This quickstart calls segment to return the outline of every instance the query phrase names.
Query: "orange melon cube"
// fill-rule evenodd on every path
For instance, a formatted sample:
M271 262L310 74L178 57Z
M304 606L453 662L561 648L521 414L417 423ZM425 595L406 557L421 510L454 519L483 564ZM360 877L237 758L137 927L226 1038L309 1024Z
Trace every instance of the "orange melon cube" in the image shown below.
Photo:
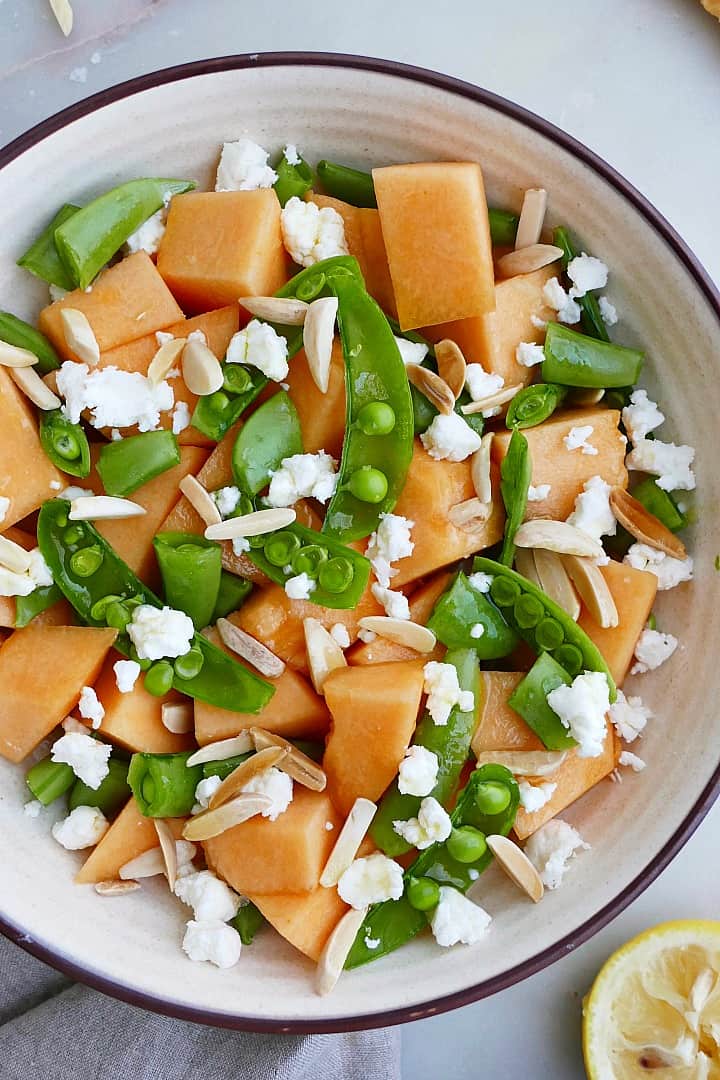
M377 636L373 642L359 642L345 655L350 665L359 665L417 659L416 651L381 637ZM418 587L409 597L410 619L422 625L426 624L439 597L446 590L451 578L451 574L440 572ZM441 658L445 650L439 642L433 651L425 657L426 662Z
M77 884L93 884L98 882L118 879L120 869L125 863L151 849L159 846L157 835L152 818L143 816L138 808L134 798L130 799L84 863L75 878ZM185 819L167 819L176 839L180 838Z
M0 494L11 501L0 524L0 533L6 533L13 524L39 508L44 501L55 496L58 490L67 486L66 477L49 461L41 447L34 410L9 375L7 368L0 366Z
M4 645L0 657L0 755L14 762L20 762L66 717L78 700L83 685L93 686L105 658L117 635L115 630L102 628L37 625L32 621L27 627L16 631Z
M158 270L175 296L185 309L192 312L205 311L236 302L242 296L273 295L287 279L287 260L280 230L280 204L273 189L259 189L248 191L196 192L174 197L170 207L166 229L158 254Z
M178 735L171 732L162 724L162 707L163 703L183 700L181 695L173 692L163 697L152 696L144 689L142 672L132 690L123 694L118 690L113 664L124 657L113 651L108 656L94 687L98 697L105 710L105 715L102 721L102 733L109 741L130 751L160 754L175 753L190 749L195 745L191 734Z
M600 567L617 607L619 622L617 627L608 629L600 628L583 607L578 624L598 647L607 663L613 678L618 686L622 685L632 662L636 643L646 623L655 599L657 588L657 578L653 574L616 561L611 561L605 566Z
M372 170L383 235L401 328L410 329L481 315L495 308L493 259L483 178L480 166L469 161L396 165Z
M503 750L544 750L544 744L519 715L508 704L508 700L520 682L525 676L525 672L483 671L481 675L482 705L477 726L472 742L473 753L477 756L484 751Z
M350 909L339 897L337 889L320 886L305 894L254 894L249 897L279 934L302 953L317 963L328 938L340 919Z
M291 361L288 376L289 394L297 411L301 427L303 449L305 453L314 453L324 450L338 460L342 451L345 429L345 368L341 343L336 337L333 346L327 394L322 394L312 378L304 350L300 351Z

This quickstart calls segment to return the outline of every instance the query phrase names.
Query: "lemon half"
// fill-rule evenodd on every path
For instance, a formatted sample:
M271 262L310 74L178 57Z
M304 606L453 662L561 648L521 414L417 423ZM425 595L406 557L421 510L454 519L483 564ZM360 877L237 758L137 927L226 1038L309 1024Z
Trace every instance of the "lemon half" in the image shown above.
M583 1048L589 1080L720 1080L720 921L685 920L664 923L639 935L616 952L601 969L583 1006Z

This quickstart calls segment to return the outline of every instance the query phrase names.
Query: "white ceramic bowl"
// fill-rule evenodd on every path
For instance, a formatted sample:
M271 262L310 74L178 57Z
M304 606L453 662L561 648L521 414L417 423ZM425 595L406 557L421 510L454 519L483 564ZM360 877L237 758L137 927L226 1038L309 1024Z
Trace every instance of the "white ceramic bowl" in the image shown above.
M34 821L22 814L24 769L0 761L0 928L33 954L101 990L157 1011L224 1026L281 1031L328 1031L406 1021L468 1003L537 971L595 932L647 886L685 842L713 801L719 778L716 708L720 671L712 644L720 639L713 517L720 501L715 418L720 414L720 394L715 359L720 339L720 297L679 237L639 193L588 150L537 117L487 92L430 72L379 61L339 56L283 54L220 58L146 76L81 102L26 134L0 153L1 305L28 317L47 301L46 289L14 266L14 259L63 201L84 201L119 182L141 175L190 176L209 186L221 142L247 133L273 151L292 140L311 161L326 156L361 167L421 159L478 160L483 167L491 203L517 207L522 189L542 184L550 193L550 221L568 224L611 269L611 294L623 317L616 336L648 350L646 381L669 414L665 436L697 446L699 523L688 537L696 560L696 583L659 596L659 624L680 637L680 651L658 673L642 678L642 697L657 711L640 748L649 768L618 786L604 782L565 815L593 847L577 859L563 886L535 908L492 868L483 879L483 904L493 916L492 930L480 946L442 950L424 936L392 956L344 977L329 999L314 996L311 966L272 932L263 933L231 971L189 962L180 949L185 911L158 884L120 899L103 899L71 879L80 860L50 840L47 814Z

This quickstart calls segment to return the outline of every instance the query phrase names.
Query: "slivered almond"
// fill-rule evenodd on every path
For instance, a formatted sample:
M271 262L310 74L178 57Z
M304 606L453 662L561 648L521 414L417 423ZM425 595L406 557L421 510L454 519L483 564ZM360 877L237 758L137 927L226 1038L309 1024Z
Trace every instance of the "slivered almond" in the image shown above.
M328 631L316 618L308 617L303 620L303 627L305 639L306 650L312 683L317 693L322 694L325 681L330 672L347 664L343 650Z
M156 876L165 873L166 865L161 848L157 846L149 849L129 861L119 868L118 875L120 879L125 880ZM195 855L197 850L194 844L190 843L186 840L175 841L177 861L183 864L189 863Z
M479 500L484 503L490 503L492 499L491 466L491 453L494 436L494 432L488 432L482 436L480 448L471 457L471 477L476 494Z
M579 593L592 619L602 628L612 628L618 626L619 617L615 601L605 579L597 565L588 559L566 554L562 560L566 570Z
M538 903L544 895L544 885L536 868L521 848L506 836L498 835L489 835L487 839L487 846L492 852L498 864L507 875L534 903Z
M359 628L370 631L386 639L415 650L420 653L429 653L435 648L436 638L433 632L427 628L412 621L383 616L367 616L359 619Z
M213 838L272 807L272 799L260 793L241 793L230 801L214 809L205 811L188 820L183 828L183 836L190 840L203 841Z
M318 962L316 977L316 988L319 995L325 996L333 990L344 968L345 962L348 956L369 909L366 907L361 909L350 909L339 921L330 935L323 949Z
M191 702L166 702L161 705L161 720L166 729L175 734L184 734L193 730L194 724L194 710Z
M539 548L564 554L570 554L593 558L601 558L604 554L602 545L587 534L566 522L549 519L538 518L521 524L515 535L515 546L527 548Z
M351 865L377 811L377 804L360 796L355 801L329 856L319 880L320 885L329 888L336 885L342 875Z
M529 189L525 191L515 241L515 251L538 245L542 232L547 205L547 193L545 189Z
M272 508L258 511L245 515L228 519L217 524L209 525L205 531L205 538L213 540L227 540L239 537L260 535L285 528L296 520L296 512L290 508Z
M487 414L494 409L498 409L505 404L513 399L519 391L524 388L522 384L515 384L511 386L503 388L483 399L471 402L461 407L461 410L464 415L473 415L479 413Z
M0 366L17 369L18 368L26 368L34 366L38 361L37 356L27 349L21 348L0 340Z
M453 412L455 403L455 396L449 386L441 377L430 370L418 364L411 364L406 366L407 377L410 383L416 387L438 410L442 415L449 415Z
M583 388L572 391L572 404L582 407L589 407L598 404L604 396L605 392L604 388Z
M218 618L216 625L217 629L223 643L235 653L254 667L263 675L270 677L279 677L285 670L286 664L261 642L236 626L226 618Z
M659 550L672 557L682 560L687 559L687 552L681 540L676 536L657 518L646 509L642 504L623 488L616 486L611 489L610 504L615 516L620 523L634 538Z
M254 754L236 767L222 782L210 799L208 806L210 810L216 809L240 793L246 784L256 776L277 765L287 755L287 751L284 747L272 746Z
M8 371L15 383L29 400L43 411L49 411L60 407L62 403L60 399L46 384L33 367L24 368L9 368Z
M100 349L92 327L85 313L77 309L64 307L60 312L63 333L67 346L81 361L91 367L95 367L100 359Z
M301 326L305 321L309 306L306 302L292 298L283 298L271 296L256 296L252 297L240 297L239 304L252 315L264 320L287 326Z
M539 576L537 572L535 560L535 552L531 549L517 548L515 552L515 568L517 572L537 586L542 588Z
M28 551L18 544L4 536L0 536L0 565L15 573L23 574L27 572L32 564L32 560Z
M535 568L540 586L547 595L556 603L575 621L579 618L581 607L580 603L561 556L554 552L540 548L536 548L533 553Z
M449 339L443 339L435 345L435 356L438 368L438 373L441 379L445 382L456 399L461 395L465 385L467 364L463 352L455 342Z
M309 369L313 380L322 394L327 393L329 380L335 324L338 308L338 298L333 296L316 299L309 305L303 327L303 343Z
M496 264L500 276L506 278L533 272L562 258L563 252L561 248L551 245L537 243L506 254L498 259Z
M195 476L188 474L179 482L179 488L208 527L222 522L222 517L214 500L204 486L199 482Z
M95 883L94 888L96 893L103 896L112 896L121 895L136 891L142 887L139 881L129 880L108 880Z
M146 509L133 501L117 497L104 496L81 496L71 500L68 518L73 521L91 520L118 520L145 515Z
M166 820L153 817L153 822L158 838L161 852L165 867L165 874L170 890L173 891L177 877L178 860L174 836Z
M515 776L552 776L560 767L567 757L567 750L480 750L477 756L476 768L486 765L503 765Z
M215 355L205 343L199 340L187 340L182 351L182 370L184 382L190 391L199 396L206 396L214 393L222 387L224 375L220 363Z
M492 510L492 503L482 502L479 498L475 497L454 505L448 512L448 519L455 527L468 532L472 532L482 528L487 521Z
M50 7L55 17L62 32L66 37L70 35L73 27L73 10L68 0L49 0Z
M254 743L249 731L244 731L236 736L208 744L195 752L187 759L186 766L190 767L209 762L222 761L252 751L254 747Z
M173 338L172 340L164 342L156 352L147 370L147 378L155 386L159 385L165 378L170 370L177 364L186 344L186 338Z
M292 744L280 736L260 728L252 728L251 732L256 748L260 752L272 747L286 751L286 756L278 760L277 766L280 770L285 772L300 784L314 791L323 791L327 783L327 778L325 772L318 764Z

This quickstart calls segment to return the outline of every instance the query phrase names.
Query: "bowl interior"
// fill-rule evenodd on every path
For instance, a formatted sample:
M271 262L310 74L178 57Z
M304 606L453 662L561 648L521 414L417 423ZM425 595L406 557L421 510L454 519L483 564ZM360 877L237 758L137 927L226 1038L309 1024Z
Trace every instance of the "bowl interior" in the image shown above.
M680 257L625 194L569 149L498 107L408 75L325 64L282 63L197 74L134 93L75 120L30 148L0 171L0 226L4 255L0 263L1 304L27 317L48 300L45 287L14 267L13 260L62 201L85 201L104 189L138 175L190 176L209 187L221 142L248 134L273 152L291 140L311 162L325 156L359 166L427 159L478 160L483 166L491 204L518 207L523 188L542 185L550 191L550 222L567 223L612 270L608 292L622 316L616 337L647 349L646 382L669 416L661 437L697 446L698 522L690 535L698 582L661 595L656 608L659 625L680 637L679 652L657 673L629 681L657 713L638 749L649 765L641 775L627 773L622 784L604 782L565 815L593 847L575 863L563 886L535 908L492 869L482 878L479 899L495 920L483 944L443 951L424 937L387 959L343 978L331 998L317 998L312 990L312 967L272 932L261 934L236 968L226 971L188 961L179 948L187 911L156 883L123 898L105 899L71 881L81 858L64 852L49 836L49 812L35 821L23 815L23 770L0 760L0 845L3 867L0 917L31 949L51 954L106 988L147 1005L221 1023L289 1030L366 1026L419 1016L473 999L538 966L541 954L569 946L587 924L656 870L669 846L688 832L719 766L712 703L720 688L718 666L706 642L716 640L720 618L713 562L718 551L711 527L720 492L709 418L720 411L719 385L711 361L718 339L718 314Z

